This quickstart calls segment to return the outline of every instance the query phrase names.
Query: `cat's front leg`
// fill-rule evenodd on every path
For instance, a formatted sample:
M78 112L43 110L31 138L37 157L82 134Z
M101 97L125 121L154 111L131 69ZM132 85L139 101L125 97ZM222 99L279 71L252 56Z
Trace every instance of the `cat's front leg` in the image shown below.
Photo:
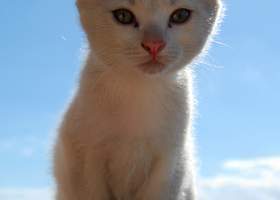
M104 163L100 158L93 156L95 155L89 155L91 156L87 158L87 161L85 167L85 174L86 176L84 178L86 182L85 184L86 192L85 198L81 199L84 200L110 200L112 195L109 191L108 188L105 177L105 172L106 174Z
M172 163L172 162L165 160L161 160L156 163L147 182L145 183L142 189L139 193L140 195L135 199L140 200L176 200L179 198L179 194L182 182L182 177L175 175L175 171L176 171L175 167Z
M56 200L109 200L110 198L105 181L104 176L104 163L100 160L98 160L95 156L91 155L77 154L64 146L64 151L62 151L62 146L58 146L56 151L55 164L55 173L57 181Z

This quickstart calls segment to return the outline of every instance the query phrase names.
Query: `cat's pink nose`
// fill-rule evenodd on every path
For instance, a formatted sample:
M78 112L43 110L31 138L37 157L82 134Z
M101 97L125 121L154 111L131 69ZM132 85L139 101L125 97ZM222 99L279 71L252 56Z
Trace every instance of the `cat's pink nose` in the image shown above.
M145 41L141 43L142 47L151 54L154 60L155 60L158 54L166 45L166 43L164 41L160 40L156 40L152 41Z

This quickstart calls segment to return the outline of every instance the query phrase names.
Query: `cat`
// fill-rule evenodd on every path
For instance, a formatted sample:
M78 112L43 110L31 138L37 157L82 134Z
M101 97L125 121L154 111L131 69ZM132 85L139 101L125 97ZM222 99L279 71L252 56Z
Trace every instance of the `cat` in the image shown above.
M212 36L216 31L221 13L222 3L218 0L77 0L77 5L82 26L86 34L89 45L89 51L76 93L72 100L59 128L59 132L54 151L54 174L57 187L56 200L196 200L195 175L195 161L193 153L192 119L193 115L192 74L191 63L209 46Z

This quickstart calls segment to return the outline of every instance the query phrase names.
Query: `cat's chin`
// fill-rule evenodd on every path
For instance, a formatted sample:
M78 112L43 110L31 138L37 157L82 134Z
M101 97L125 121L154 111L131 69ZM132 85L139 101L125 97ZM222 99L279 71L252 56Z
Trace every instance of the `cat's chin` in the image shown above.
M153 60L146 62L141 64L137 66L142 72L149 74L156 74L162 72L166 66L166 65L158 61L151 61Z

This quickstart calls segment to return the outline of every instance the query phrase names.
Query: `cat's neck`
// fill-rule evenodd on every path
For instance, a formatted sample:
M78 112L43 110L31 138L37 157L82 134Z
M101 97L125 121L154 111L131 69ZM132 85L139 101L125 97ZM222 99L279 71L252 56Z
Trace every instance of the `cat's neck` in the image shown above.
M80 82L81 87L87 87L90 85L102 84L109 85L113 86L114 84L123 85L123 87L133 87L136 89L139 87L152 87L156 85L167 84L181 84L185 81L182 81L182 77L186 78L187 77L185 72L152 74L146 74L138 69L134 67L128 66L107 66L101 62L96 59L94 55L90 53L87 59L87 61L81 75L81 84Z
M142 100L154 98L152 99L158 99L158 103L167 101L166 96L170 97L169 93L175 98L187 95L190 91L191 76L187 75L189 73L182 75L178 74L158 75L147 75L137 69L135 70L125 70L125 68L116 68L101 66L97 65L97 62L92 62L89 57L81 75L77 98L86 105L90 104L91 105L98 96L99 102L106 104L115 104L117 101L125 104L131 101L136 101L136 99Z

